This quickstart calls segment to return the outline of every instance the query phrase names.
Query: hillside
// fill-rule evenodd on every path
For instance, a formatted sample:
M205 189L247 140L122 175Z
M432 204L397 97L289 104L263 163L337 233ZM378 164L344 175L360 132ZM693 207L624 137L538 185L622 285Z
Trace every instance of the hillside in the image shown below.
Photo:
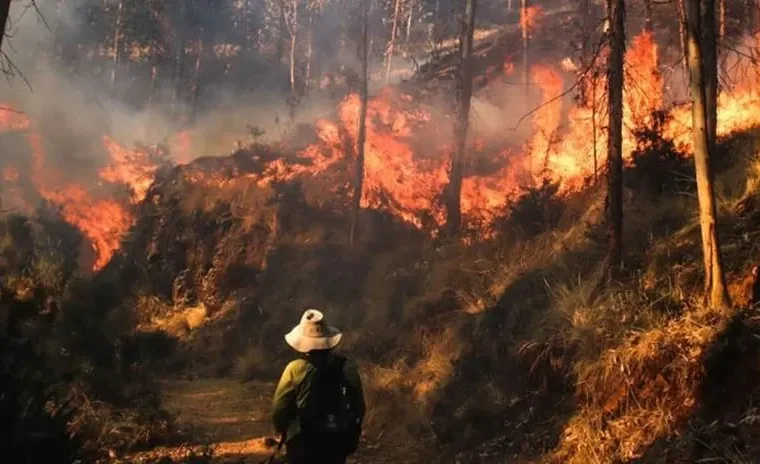
M624 79L624 265L616 281L607 281L606 81L599 55L583 71L576 53L556 46L558 37L575 37L580 17L565 4L535 9L531 67L520 69L521 33L514 23L483 29L475 44L473 105L461 197L464 228L456 240L443 235L453 140L452 87L457 58L452 39L409 80L375 89L368 104L367 137L356 241L349 243L360 99L349 91L311 123L293 123L278 141L263 141L257 127L235 149L190 160L176 156L176 147L119 143L109 134L87 139L87 148L103 156L96 166L72 154L85 144L50 131L51 122L11 108L0 120L3 141L11 156L0 159L2 178L0 230L0 372L0 413L15 431L0 452L14 462L50 462L63 457L91 462L260 462L273 453L269 401L281 370L294 355L282 339L307 307L321 308L345 334L340 350L359 363L369 410L360 451L350 463L589 463L760 462L757 402L760 398L759 232L760 224L760 104L755 63L727 57L737 70L718 101L718 144L714 154L719 233L733 308L721 312L705 307L690 111L681 101L679 56L676 19L659 10L654 33L639 30L640 17L631 18ZM728 42L744 37L729 27ZM192 141L180 131L177 144Z

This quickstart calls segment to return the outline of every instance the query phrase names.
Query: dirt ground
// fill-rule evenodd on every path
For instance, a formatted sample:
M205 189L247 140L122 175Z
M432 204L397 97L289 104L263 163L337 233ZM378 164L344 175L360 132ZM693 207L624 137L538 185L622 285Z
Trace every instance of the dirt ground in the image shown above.
M257 464L264 462L270 457L275 448L267 446L276 439L272 430L270 416L271 397L275 388L275 382L242 382L232 379L169 380L162 383L163 406L177 418L178 426L193 439L191 443L172 447L162 447L130 456L130 461L137 462L159 459L163 457L180 458L193 451L197 454L210 447L213 451L213 463ZM389 457L390 453L384 452L382 444L364 443L359 452L347 461L352 464L382 464L399 461L397 457Z

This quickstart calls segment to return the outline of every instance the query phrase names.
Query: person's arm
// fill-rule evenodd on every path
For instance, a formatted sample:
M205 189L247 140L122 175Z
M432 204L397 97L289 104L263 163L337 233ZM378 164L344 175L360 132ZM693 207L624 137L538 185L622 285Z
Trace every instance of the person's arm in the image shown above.
M361 424L364 418L366 409L362 382L360 373L357 365L350 360L347 360L343 370L346 377L346 381L350 388L348 393L351 395L351 403L355 405L357 415Z
M277 433L283 434L287 431L290 424L295 418L297 413L296 396L296 388L297 384L295 371L297 366L295 362L290 362L283 372L275 392L273 399L273 424Z

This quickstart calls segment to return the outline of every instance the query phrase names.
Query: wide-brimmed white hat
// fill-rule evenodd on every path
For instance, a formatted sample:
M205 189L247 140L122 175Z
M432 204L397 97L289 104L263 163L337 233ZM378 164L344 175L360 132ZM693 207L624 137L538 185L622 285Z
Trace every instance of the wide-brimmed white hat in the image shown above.
M292 329L285 337L286 342L294 349L299 352L304 353L314 350L319 350L332 349L340 343L343 334L336 327L330 326L324 321L324 315L321 311L314 309L308 309L304 313L299 324Z

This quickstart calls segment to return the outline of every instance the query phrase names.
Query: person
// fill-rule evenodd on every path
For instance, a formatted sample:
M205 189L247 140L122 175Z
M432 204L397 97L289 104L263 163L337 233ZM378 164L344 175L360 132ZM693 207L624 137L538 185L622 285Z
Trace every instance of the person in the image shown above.
M315 309L307 309L299 322L285 337L285 342L301 356L289 363L283 372L273 397L273 421L275 429L285 443L287 462L291 464L344 464L348 456L354 453L358 446L365 409L361 378L356 365L345 357L336 355L333 351L342 339L342 333L336 328L327 324L323 313Z

